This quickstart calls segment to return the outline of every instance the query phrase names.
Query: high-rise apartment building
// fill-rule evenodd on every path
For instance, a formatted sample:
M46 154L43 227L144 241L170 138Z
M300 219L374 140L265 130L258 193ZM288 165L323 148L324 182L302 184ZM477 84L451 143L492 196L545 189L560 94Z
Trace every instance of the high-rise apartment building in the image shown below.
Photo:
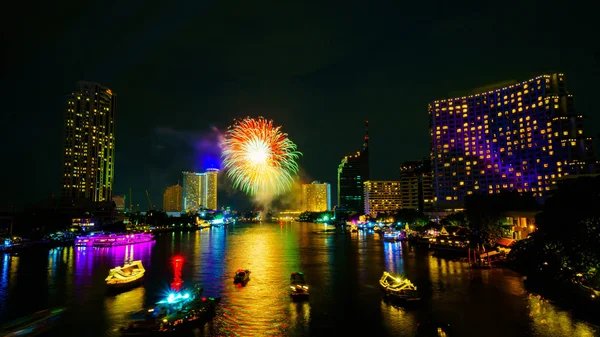
M126 198L124 195L116 195L112 197L112 200L115 204L115 210L119 212L124 212L125 208L125 204Z
M337 206L343 209L360 213L364 212L364 182L368 180L370 175L369 162L369 153L368 144L369 140L368 129L368 121L365 122L365 133L363 146L363 150L353 155L345 156L338 167L337 196Z
M302 205L301 211L316 212L322 212L331 210L331 197L330 184L326 183L322 183L315 181L310 184L302 184Z
M364 204L365 214L375 215L378 214L396 211L402 207L400 189L400 181L366 181L364 184L365 206Z
M108 87L95 83L81 81L67 99L67 109L65 123L62 182L61 195L64 199L71 201L78 199L85 199L97 202L112 200L112 194L114 174L115 146L115 119L116 95Z
M431 167L431 163L429 159L403 162L400 168L400 192L403 209L412 209L422 212L431 209L434 201L433 183L433 179Z
M178 184L171 186L167 187L163 195L163 211L168 212L182 212L182 194L183 190L181 186Z
M204 205L206 209L213 210L218 210L217 204L218 182L218 174L219 170L215 168L208 168L205 173L206 179L206 186L205 197L206 201Z
M540 200L546 197L556 179L568 175L587 173L595 170L597 164L592 147L592 138L584 136L583 115L574 111L573 96L566 90L564 74L550 74L490 90L482 90L472 95L434 101L429 104L431 146L431 154L436 202L463 204L466 195L477 193L493 194L505 190L515 190L519 192L531 192Z
M183 172L183 210L186 212L196 212L201 209L217 210L218 173L219 169L209 168L205 173Z

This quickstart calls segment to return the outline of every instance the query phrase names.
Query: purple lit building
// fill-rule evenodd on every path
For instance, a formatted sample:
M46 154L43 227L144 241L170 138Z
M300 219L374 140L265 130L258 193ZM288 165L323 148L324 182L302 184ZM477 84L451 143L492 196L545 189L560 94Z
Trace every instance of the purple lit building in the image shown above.
M583 126L583 115L575 112L572 95L567 92L564 74L541 75L532 79L490 90L482 89L473 95L433 101L429 105L431 148L431 156L434 184L435 201L438 206L458 206L463 204L466 195L477 193L493 194L505 190L515 190L519 192L530 192L541 201L547 196L556 179L569 175L593 173L597 167L591 138L585 136Z

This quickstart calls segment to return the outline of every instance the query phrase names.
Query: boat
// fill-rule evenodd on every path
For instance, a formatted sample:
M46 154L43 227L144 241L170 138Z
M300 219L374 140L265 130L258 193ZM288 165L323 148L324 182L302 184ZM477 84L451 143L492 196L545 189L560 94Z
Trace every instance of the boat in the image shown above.
M244 284L248 282L249 280L250 270L245 270L239 269L241 270L237 270L234 277L234 283L239 283Z
M290 282L291 294L292 298L296 298L307 297L309 296L309 288L306 282L306 278L302 272L292 272L290 278Z
M393 242L401 241L402 238L401 233L393 232L388 232L383 234L384 241L395 241Z
M379 282L382 290L387 298L406 301L416 301L421 300L417 291L417 287L409 280L405 278L392 276L389 272L384 271L382 276Z
M122 266L118 266L112 269L110 269L108 277L105 280L107 284L110 288L124 288L133 286L139 284L143 278L145 270L140 259L135 261L131 261L126 263Z
M150 233L135 233L131 234L99 234L84 236L78 236L75 240L75 246L94 247L109 247L127 245L142 243L147 242L154 240L154 235Z
M36 312L28 316L9 323L0 328L0 335L6 337L21 337L38 335L46 332L55 326L66 310L65 308L56 308L52 309L48 309Z
M374 232L377 233L381 232L381 227L380 227L377 225L373 227Z
M130 320L127 326L120 329L121 336L139 336L176 334L193 328L200 327L214 317L216 313L216 307L220 302L222 298L207 298L202 296L203 289L197 285L194 289L171 293L165 298L157 303L154 307L145 309L130 316Z

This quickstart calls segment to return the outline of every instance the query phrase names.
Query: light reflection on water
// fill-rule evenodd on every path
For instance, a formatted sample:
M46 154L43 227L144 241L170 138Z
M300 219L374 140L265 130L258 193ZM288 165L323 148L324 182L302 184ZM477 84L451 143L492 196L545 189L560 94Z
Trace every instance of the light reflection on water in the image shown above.
M303 336L308 335L437 336L595 336L594 326L578 320L568 313L527 294L519 275L505 269L471 270L466 262L441 259L417 250L406 243L384 242L379 235L365 231L347 234L324 225L285 223L240 225L189 232L159 234L157 241L133 246L134 259L141 259L147 270L143 286L116 296L106 294L104 280L110 268L122 264L131 247L120 247L95 249L74 247L55 249L41 255L3 256L0 260L0 316L15 316L50 306L64 305L72 308L70 320L57 332L64 336L118 336L117 329L125 324L127 314L153 304L166 294L173 275L171 260L173 255L180 254L184 257L183 278L187 286L199 282L205 287L205 296L222 296L217 317L201 330L205 336ZM378 281L384 270L406 276L417 285L423 299L416 305L407 307L382 302ZM302 271L306 274L311 292L310 301L295 303L289 299L289 274L294 271ZM247 286L241 287L233 285L234 271L241 268L252 270ZM25 305L18 299L31 295L39 299Z

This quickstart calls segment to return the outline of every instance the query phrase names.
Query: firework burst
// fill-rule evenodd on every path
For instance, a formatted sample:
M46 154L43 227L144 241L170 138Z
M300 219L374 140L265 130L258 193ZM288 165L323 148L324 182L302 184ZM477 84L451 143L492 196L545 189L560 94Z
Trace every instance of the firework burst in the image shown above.
M230 126L224 137L222 154L224 167L227 171L227 175L232 179L235 188L239 188L246 193L253 196L277 196L289 190L299 169L296 161L301 154L294 143L288 139L287 134L280 132L281 126L274 126L273 121L260 117L256 119L249 117L240 120L236 120L234 124Z

